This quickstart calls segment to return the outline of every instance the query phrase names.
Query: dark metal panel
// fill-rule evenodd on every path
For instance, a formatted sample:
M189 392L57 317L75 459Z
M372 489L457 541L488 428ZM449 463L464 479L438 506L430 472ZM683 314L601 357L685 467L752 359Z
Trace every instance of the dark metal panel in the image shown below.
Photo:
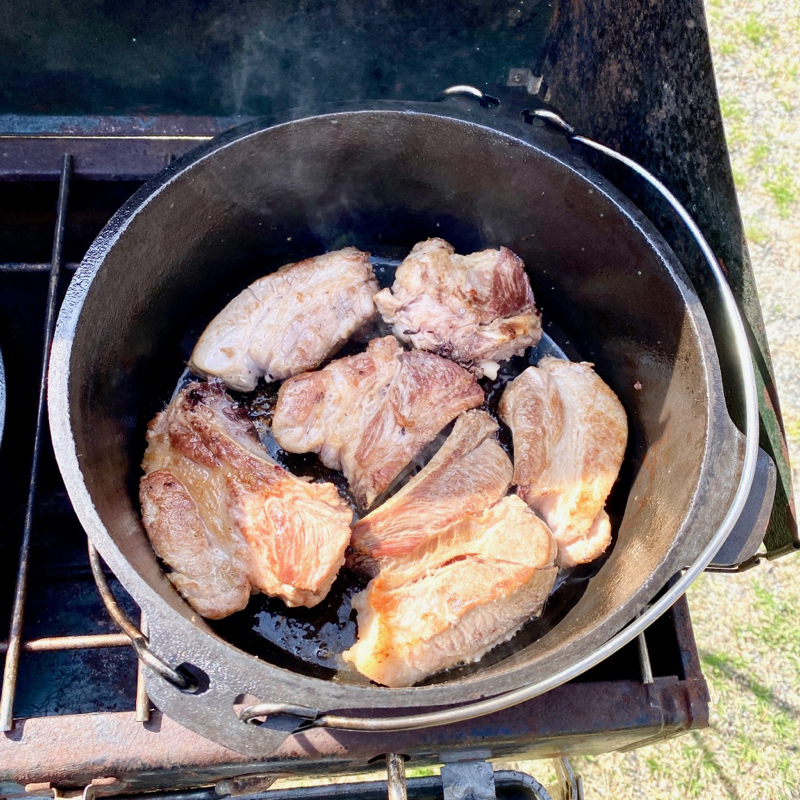
M579 131L627 155L661 178L694 217L724 267L750 328L761 397L761 445L778 466L777 491L765 544L771 557L799 548L790 471L766 336L736 196L718 101L702 0L678 0L668 3L642 3L635 0L565 0L556 5L550 42L542 71L549 99ZM623 189L660 229L690 275L701 297L712 291L692 243L662 203L638 181L583 153ZM734 420L739 418L742 405L728 336L712 304L706 303L722 362L728 405Z
M0 180L36 180L43 181L56 179L60 171L60 157L65 151L73 154L75 178L98 180L145 180L161 170L175 158L212 138L208 135L154 137L139 136L121 137L63 137L41 138L20 136L0 137Z
M333 101L385 98L430 99L447 84L469 82L502 82L510 67L531 66L541 57L553 5L542 0L469 0L457 4L446 0L380 0L374 3L321 0L240 0L234 3L167 0L155 4L142 0L109 0L100 7L85 0L41 0L34 4L3 0L0 4L0 110L22 114L162 114L265 115L284 108Z

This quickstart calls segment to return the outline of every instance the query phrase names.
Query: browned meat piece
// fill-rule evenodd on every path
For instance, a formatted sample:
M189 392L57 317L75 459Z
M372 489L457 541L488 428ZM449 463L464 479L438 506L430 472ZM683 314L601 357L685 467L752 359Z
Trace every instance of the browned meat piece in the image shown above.
M545 524L517 497L510 495L479 515L467 516L408 556L394 560L352 601L358 613L358 642L343 655L362 673L375 682L392 687L409 686L434 673L463 662L475 661L494 647L512 637L527 620L540 613L551 590L558 570L553 565L556 552L555 540Z
M360 504L367 508L378 495L385 491L404 467L461 411L481 405L484 395L474 377L456 364L437 356L419 351L406 352L390 336L371 340L364 353L334 361L322 370L298 376L285 382L280 389L273 419L273 433L280 448L293 453L316 452L327 467L342 470Z
M243 560L231 555L228 548L214 546L211 542L212 535L202 518L198 506L185 486L168 469L157 469L142 478L140 489L143 521L154 549L169 564L176 568L168 576L178 590L202 616L214 619L222 618L245 607L251 594L251 585L247 577Z
M173 570L168 576L187 601L204 617L217 620L245 607L252 591L281 597L288 606L314 606L325 597L342 563L350 535L351 511L332 484L312 484L296 478L272 460L262 446L247 416L236 408L219 382L190 384L150 423L140 490L144 525L156 552Z
M615 394L596 374L589 363L574 363L546 357L535 367L526 368L505 390L499 406L500 417L512 430L515 462L514 479L518 493L547 523L558 540L558 565L566 567L593 560L606 550L611 541L610 523L604 504L621 467L627 440L627 421L624 409Z
M478 376L496 377L500 362L522 353L540 340L542 334L540 318L523 262L506 247L483 251L464 256L456 254L452 245L441 239L430 239L416 245L397 270L392 288L380 291L374 298L378 310L400 340L447 357L468 368Z
M269 382L283 379L315 368L345 342L353 332L373 316L375 311L373 297L379 289L369 262L369 254L350 247L286 266L256 281L229 302L204 331L193 351L189 366L197 374L221 378L230 388L241 391L252 391L261 375Z
M513 468L510 460L494 437L499 427L486 412L474 410L462 413L457 419L453 431L431 461L398 492L354 526L351 544L363 557L355 559L355 563L373 574L377 573L378 560L407 555L455 522L468 515L481 512L504 496L511 484Z

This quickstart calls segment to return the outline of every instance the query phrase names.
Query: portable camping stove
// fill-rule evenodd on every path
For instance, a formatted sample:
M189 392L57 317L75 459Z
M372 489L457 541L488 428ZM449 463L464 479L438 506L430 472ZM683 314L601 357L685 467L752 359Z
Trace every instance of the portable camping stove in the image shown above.
M455 797L467 785L476 797L543 797L537 784L517 774L490 771L485 759L558 757L639 747L708 724L708 698L684 598L633 643L575 681L503 713L449 726L382 735L316 730L294 736L269 759L255 762L191 733L150 707L129 639L112 624L92 582L83 533L72 511L52 455L45 417L46 364L57 308L78 261L111 215L133 191L177 156L239 123L283 107L372 98L430 99L452 84L505 85L506 96L545 98L580 130L636 159L664 180L694 215L723 264L749 325L763 389L761 445L779 469L768 532L733 543L717 569L742 569L798 548L788 471L764 330L746 250L723 135L701 2L641 5L634 2L478 4L457 11L438 1L415 8L396 2L366 12L353 3L308 3L290 12L271 2L218 9L181 0L145 10L135 2L99 20L88 3L63 24L54 0L50 16L40 6L35 24L19 10L9 17L0 68L5 75L0 123L0 195L3 199L0 323L7 405L0 461L0 486L5 506L0 623L9 625L0 713L0 796L51 795L92 786L88 793L123 796L144 792L196 800L263 792L277 776L342 775L374 769L390 755L391 791L399 791L401 767L445 764L441 777L410 780L409 797ZM694 279L694 249L656 200L631 178L609 174L657 224ZM267 797L385 797L385 783L272 792ZM736 418L738 387L730 381L724 342L720 352L732 416ZM129 616L138 620L138 611L112 577L111 585ZM564 784L577 794L577 782L564 771Z

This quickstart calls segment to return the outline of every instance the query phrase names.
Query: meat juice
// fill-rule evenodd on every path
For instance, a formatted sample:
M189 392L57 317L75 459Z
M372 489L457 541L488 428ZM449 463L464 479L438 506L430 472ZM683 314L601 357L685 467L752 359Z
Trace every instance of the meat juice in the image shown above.
M288 608L281 600L261 594L254 595L245 609L221 620L206 622L217 634L234 646L276 665L313 677L367 686L370 681L342 658L342 653L354 644L357 637L356 614L351 605L352 596L366 587L369 578L343 567L325 600L313 608ZM591 563L559 571L553 590L541 615L525 624L510 640L497 646L478 661L457 666L431 676L419 685L435 684L466 676L500 661L541 637L559 623L582 596L590 579L605 562L605 555ZM354 521L359 517L359 509L342 473L324 466L314 453L292 454L281 449L272 435L271 424L280 384L265 384L261 379L254 392L246 393L229 392L236 402L246 409L263 444L273 459L300 478L333 483L354 511ZM546 356L579 361L580 357L570 346L568 339L550 322L546 321L542 338L536 347L502 364L496 378L479 380L487 398L481 407L499 423L499 443L513 457L511 431L498 419L497 407L505 387L524 370ZM372 506L377 506L397 491L425 465L449 435L451 422L395 480L390 488ZM362 352L369 340L391 334L391 329L380 318L366 329L358 331L330 360ZM399 261L372 257L372 268L381 288L392 285ZM175 394L194 378L187 368L179 379ZM619 522L612 512L612 526L615 533Z

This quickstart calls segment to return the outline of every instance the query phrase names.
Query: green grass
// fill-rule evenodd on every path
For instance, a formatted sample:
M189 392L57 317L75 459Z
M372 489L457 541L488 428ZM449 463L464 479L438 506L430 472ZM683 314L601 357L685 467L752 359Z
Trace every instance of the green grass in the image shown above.
M721 112L725 121L744 121L747 115L747 110L738 97L720 96L719 100Z
M666 764L661 760L654 757L645 757L645 762L651 774L657 777L662 777L668 775L669 771Z
M701 653L701 662L712 670L714 675L723 675L730 674L731 671L745 669L747 665L745 660L741 655L736 655L717 653Z
M406 770L406 777L409 778L428 777L440 774L440 767L417 767Z
M753 11L748 16L741 26L741 32L750 43L756 46L763 46L769 39L774 38L774 31L768 26L761 21L757 12Z
M770 239L770 235L768 231L759 220L751 219L745 221L745 233L748 241L757 245L762 245L767 243Z
M777 207L779 216L784 219L790 216L798 200L799 190L790 170L786 166L781 166L776 170L773 178L764 182L764 187L773 199Z
M751 167L756 168L760 167L765 162L772 150L772 145L764 141L757 143L752 150L748 160Z
M676 790L685 792L685 796L692 798L702 797L706 789L708 780L716 771L716 766L712 755L703 744L702 739L693 733L690 742L683 745L681 754L689 769L684 769L682 775L676 782Z
M794 417L790 418L785 418L784 421L786 435L789 440L794 442L800 445L800 417Z
M733 97L722 95L719 99L720 107L723 118L727 141L731 147L745 145L751 135L751 127L747 124L748 110L737 97Z
M759 618L748 627L767 648L777 648L784 658L795 662L800 670L800 636L796 619L797 610L793 603L776 596L757 581L753 581L753 590L755 597L754 607L759 613Z

